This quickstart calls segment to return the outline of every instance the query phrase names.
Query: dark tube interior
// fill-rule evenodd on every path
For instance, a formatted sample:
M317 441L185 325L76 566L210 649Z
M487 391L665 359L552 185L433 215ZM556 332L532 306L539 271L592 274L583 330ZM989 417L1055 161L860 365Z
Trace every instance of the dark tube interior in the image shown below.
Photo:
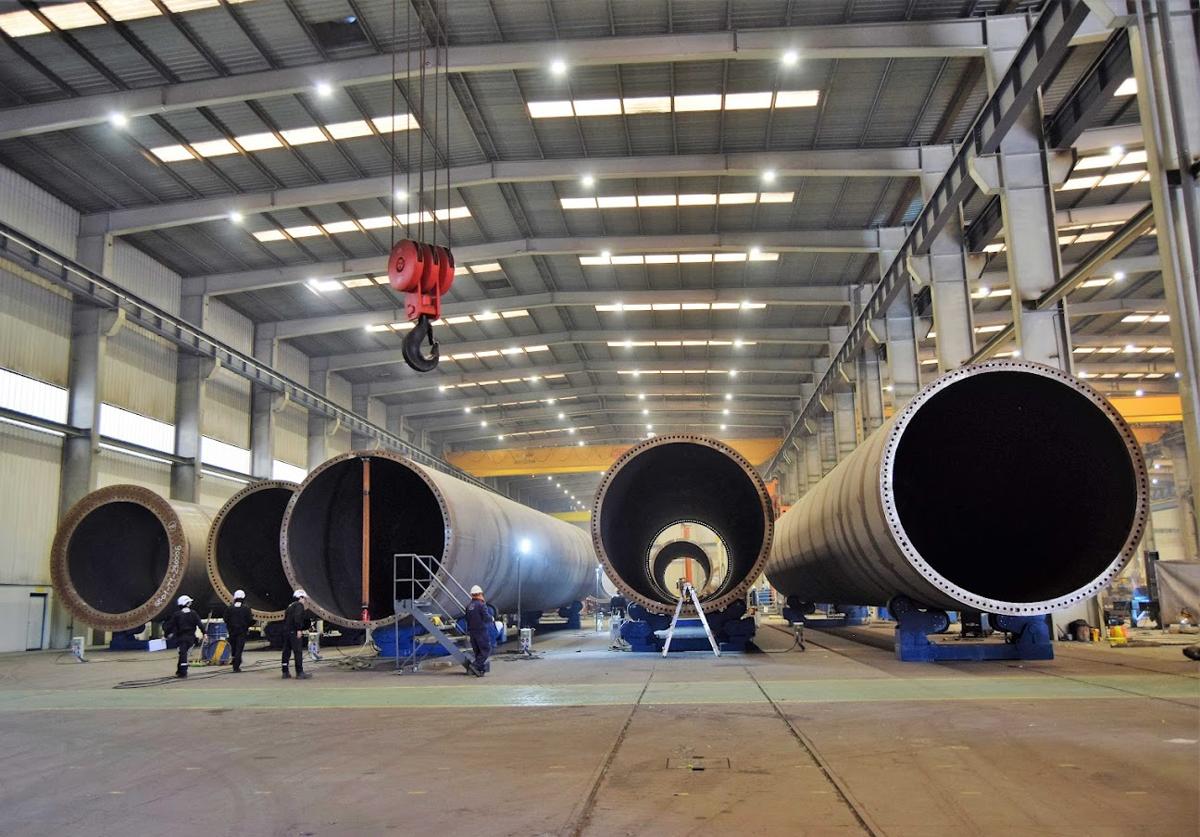
M650 551L658 534L674 523L694 521L710 528L727 546L729 571L721 584L703 598L716 598L738 586L752 572L766 536L762 497L752 479L728 455L705 445L688 442L674 442L648 447L623 465L606 488L600 513L600 536L612 567L626 585L652 600L673 605L675 598L665 598L651 574Z
M280 529L287 504L293 493L289 488L274 485L246 495L223 516L217 537L215 557L217 573L231 595L237 589L245 590L247 605L261 611L279 611L285 609L292 599L292 589L282 568L279 538Z
M289 561L297 580L315 603L345 620L358 621L361 615L362 553L363 459L356 458L340 461L320 471L299 493L290 518L288 536ZM438 500L423 479L401 463L386 458L370 457L370 618L383 619L394 615L393 590L393 554L408 553L434 556L436 568L444 552L445 525ZM399 591L401 599L421 595L427 575L417 569L418 584L404 584ZM408 565L402 565L396 575L411 576Z
M71 582L80 598L91 607L103 613L122 614L140 607L152 598L166 576L169 560L169 542L166 530L154 513L139 504L125 501L106 503L84 516L73 532L67 545L67 568Z
M896 503L903 529L924 559L949 581L978 596L1010 602L1035 602L1059 598L1089 584L1117 557L1136 522L1138 483L1134 464L1118 430L1100 408L1073 387L1041 375L1007 371L968 376L938 392L922 405L901 437L894 468Z
M664 545L654 557L651 569L652 578L657 582L662 589L671 592L665 581L666 572L674 560L690 559L696 562L702 570L707 584L711 579L712 574L710 561L706 553L699 545L689 541L677 540Z

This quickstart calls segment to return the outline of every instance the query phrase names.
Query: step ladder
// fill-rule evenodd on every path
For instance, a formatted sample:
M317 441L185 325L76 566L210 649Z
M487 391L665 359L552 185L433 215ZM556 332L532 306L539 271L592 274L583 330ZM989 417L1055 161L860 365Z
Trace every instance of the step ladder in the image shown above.
M399 672L407 665L416 672L420 662L419 646L435 642L442 647L456 664L469 667L474 657L468 649L469 637L458 628L459 616L450 611L454 608L464 613L470 595L449 572L440 571L433 556L405 553L393 555L393 584L394 606L397 619L395 626L397 656L396 668ZM426 634L418 637L414 631L410 645L410 652L405 658L400 654L399 637L399 621L406 616L425 629ZM411 594L418 590L422 591L415 598L400 597L401 584ZM439 592L453 603L452 609L439 603Z
M697 612L699 620L703 626L708 640L715 656L720 658L720 649L712 633L696 592L691 582L682 581L679 599L666 637L662 654L665 658L668 654L672 639L681 615L682 610L689 597Z

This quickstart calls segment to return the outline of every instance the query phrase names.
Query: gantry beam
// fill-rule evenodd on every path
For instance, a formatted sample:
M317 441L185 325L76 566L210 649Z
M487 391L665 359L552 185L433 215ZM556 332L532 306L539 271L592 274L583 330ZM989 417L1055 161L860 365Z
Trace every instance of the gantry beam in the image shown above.
M892 148L817 150L740 153L503 161L456 167L449 171L449 180L456 189L489 184L577 180L586 173L597 179L676 178L700 176L757 176L769 168L781 176L874 177L914 177L919 174L922 149L915 147ZM234 210L247 217L255 213L375 198L387 199L397 181L407 188L410 183L424 182L432 192L435 171L429 170L422 179L420 173L401 175L395 183L390 175L202 199L138 206L85 215L81 222L81 235L126 234L227 218ZM438 170L438 177L444 187L446 171Z
M450 46L446 58L449 73L492 73L544 67L552 56L560 57L573 67L725 60L776 60L789 48L808 59L939 58L980 57L986 48L984 21L978 18L957 19L837 26L796 27L742 31L593 38L552 42L521 42ZM76 97L72 99L12 107L0 112L0 139L34 135L107 122L115 112L130 118L310 91L320 82L341 88L410 77L422 68L416 51L322 62L318 64Z
M366 391L372 398L407 395L433 389L465 386L469 389L479 386L516 384L537 375L538 391L550 396L565 389L545 381L545 376L581 374L617 374L638 368L638 364L631 361L592 361L544 365L536 362L536 356L521 356L533 361L532 365L512 365L499 370L483 370L460 374L452 363L440 367L437 373L415 373L402 366L399 375L393 379L366 383ZM735 367L739 374L773 374L808 378L813 375L816 361L807 358L765 359L752 357L725 361L699 359L666 361L640 364L643 368L660 368L687 371L691 374L704 374L706 370L718 368L723 371L706 376L721 381L730 380L726 370ZM678 378L682 375L629 375L631 387Z
M614 330L584 330L491 339L464 343L441 343L441 355L443 362L457 353L496 352L501 355L510 348L532 345L547 345L598 343L605 344L611 341L628 339L634 341L739 341L762 343L780 343L828 345L830 332L824 327L801 328L776 327L772 328L714 330L710 329L646 329L627 335ZM333 371L403 362L400 349L369 352L356 352L326 356L313 356ZM684 361L663 361L675 367ZM717 348L736 351L736 347L731 345Z
M454 247L456 264L470 264L525 255L596 255L607 249L614 255L683 252L746 252L755 247L772 252L809 252L852 253L877 252L879 244L879 231L847 229L752 233L692 234L654 236L530 238ZM353 259L184 278L185 294L222 294L304 282L313 279L332 279L365 274L382 274L386 267L386 259L383 255Z
M605 471L628 449L629 445L599 445L513 448L479 451L461 451L447 453L447 461L478 478L490 477L525 476L554 474L573 474ZM726 443L755 465L765 461L779 447L779 438L726 439Z
M593 438L642 439L650 432L662 435L678 432L725 436L738 433L759 436L777 436L786 427L786 416L782 414L770 419L756 420L745 415L727 417L711 412L677 413L650 423L654 430L645 431L646 423L631 417L616 421L607 410L597 409L578 414L580 427L595 427L594 431L580 429L576 434L545 432L555 430L556 422L532 421L522 424L508 423L501 427L493 424L483 427L478 424L447 428L430 426L424 429L441 444L451 445L468 443L475 446L485 443L491 445L506 441L510 443L526 438L522 433L534 433L529 439L588 444ZM724 424L727 430L719 430ZM504 434L505 440L497 439Z
M791 402L800 396L795 385L737 385L726 382L726 378L716 376L718 381L687 385L654 384L633 386L579 386L567 390L541 391L518 394L477 394L464 390L456 391L461 397L428 397L402 401L397 413L409 418L479 410L479 419L498 414L505 409L503 405L488 410L489 405L552 399L556 402L541 409L566 409L567 405L576 403L576 399L597 398L627 399L630 405L653 412L659 412L667 402L655 399L673 398L672 405L695 408L696 401L711 401L714 407L731 408L734 403L725 399L726 394L733 395L739 406L747 403L741 399L749 399ZM646 400L638 400L638 394L644 395Z
M815 286L774 286L685 290L681 289L634 291L559 291L443 304L442 318L521 309L526 310L554 307L589 307L619 302L623 304L743 302L824 307L849 305L850 286L825 285ZM272 322L276 339L286 339L309 335L359 329L402 321L406 318L400 308Z

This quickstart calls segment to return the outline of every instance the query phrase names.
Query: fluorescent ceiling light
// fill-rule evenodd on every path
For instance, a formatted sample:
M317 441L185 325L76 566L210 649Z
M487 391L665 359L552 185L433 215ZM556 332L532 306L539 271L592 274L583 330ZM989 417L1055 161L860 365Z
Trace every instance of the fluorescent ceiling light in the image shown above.
M545 118L568 117L575 115L572 105L572 101L562 101L528 102L529 115L533 118Z
M674 105L676 112L719 111L722 107L722 96L718 94L701 94L697 95L674 96Z
M775 108L809 107L816 106L819 101L819 91L813 90L799 90L795 91L779 91L775 97Z
M210 157L234 154L238 153L238 149L227 139L222 138L214 140L201 142L193 142L191 146L194 152L202 157Z
M161 14L157 6L150 0L99 0L99 4L109 16L118 21L123 21L157 16Z
M669 113L672 109L672 101L670 96L626 98L623 101L624 113L629 114L656 113Z
M39 11L59 28L65 30L84 27L104 25L105 19L85 2L60 5L41 4Z
M371 127L365 120L356 120L345 122L328 124L326 128L335 140L340 140L364 136L368 136L373 134Z
M285 228L285 232L292 238L296 238L311 237L321 235L321 229L314 225L301 225L299 226Z
M283 147L283 143L278 136L271 132L262 132L258 133L239 136L234 137L235 142L246 151L251 152L279 148Z
M327 141L327 137L320 128L314 126L280 131L281 136L289 145L296 146Z
M150 149L152 154L164 162L176 162L194 159L192 152L186 147L182 145L169 145Z
M576 116L587 116L618 115L622 113L621 99L576 99L574 103L574 111Z
M763 109L771 107L772 96L770 92L726 94L724 104L726 110L757 109Z
M0 15L0 30L12 37L22 37L46 33L51 30L30 11L15 11Z

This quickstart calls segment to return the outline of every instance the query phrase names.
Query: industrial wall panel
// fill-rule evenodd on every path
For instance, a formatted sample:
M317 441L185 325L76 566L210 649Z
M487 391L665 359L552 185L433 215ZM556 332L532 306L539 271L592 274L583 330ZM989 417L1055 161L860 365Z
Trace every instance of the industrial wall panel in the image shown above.
M219 509L232 495L246 486L247 482L227 479L208 473L204 473L200 482L199 504L214 509Z
M11 269L0 260L0 366L17 372L62 386L67 386L69 362L70 328L70 298L18 269Z
M210 299L208 306L204 328L210 335L244 353L253 353L253 324L250 320L219 300Z
M174 388L176 373L176 348L165 340L126 323L108 341L108 353L103 376L102 399L107 402L159 420L174 423Z
M1186 560L1193 557L1184 554L1181 532L1181 521L1178 505L1154 508L1152 512L1152 521L1155 547L1159 554L1160 560Z
M276 360L276 369L284 375L305 386L309 386L309 357L289 343L282 342L278 345Z
M102 448L97 458L97 467L96 488L125 483L143 486L159 493L164 497L169 497L170 489L170 464L165 462L158 462L113 450Z
M352 388L350 382L339 374L334 373L329 375L328 388L327 396L336 403L346 409L352 409Z
M111 279L121 287L158 306L173 314L178 314L180 309L181 277L144 253L121 239L117 239L113 244Z
M307 468L307 410L290 403L275 415L274 458L302 468Z
M349 430L340 429L329 437L327 445L327 455L331 457L351 450L351 435Z
M250 383L244 379L225 369L218 369L207 382L203 410L203 435L247 449L250 443L249 438Z
M79 224L79 213L48 193L9 169L0 166L0 222L7 224L62 254L71 258L75 258Z
M368 415L365 417L371 422L382 427L386 426L387 418L387 409L385 404L377 398L368 398Z
M62 439L58 436L5 423L0 423L0 473L5 474L0 486L0 540L0 585L15 584L49 584L49 553L57 522Z

